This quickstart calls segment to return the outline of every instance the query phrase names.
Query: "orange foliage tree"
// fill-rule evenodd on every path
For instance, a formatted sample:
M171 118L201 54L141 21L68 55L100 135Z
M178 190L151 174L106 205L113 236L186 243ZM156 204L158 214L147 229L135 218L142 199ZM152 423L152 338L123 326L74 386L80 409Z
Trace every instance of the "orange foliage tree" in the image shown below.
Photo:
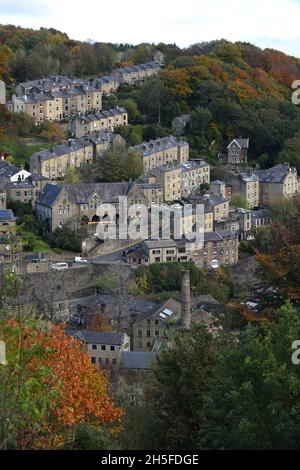
M109 429L112 435L120 431L120 420L123 414L123 410L114 404L106 371L97 368L92 364L89 356L84 350L80 341L65 335L63 325L59 326L52 326L47 330L39 329L38 334L32 329L27 327L22 330L22 341L24 350L28 350L37 345L45 354L33 356L27 367L27 371L34 379L42 367L50 372L43 377L44 397L52 396L41 424L33 426L29 426L19 435L19 448L52 449L61 447L68 443L73 443L75 426L81 423L90 424L97 427ZM10 325L18 328L17 322L13 321Z
M169 93L177 98L182 99L186 98L188 96L193 92L189 84L189 75L186 69L182 68L175 68L171 65L167 70L165 79L167 90L168 88Z

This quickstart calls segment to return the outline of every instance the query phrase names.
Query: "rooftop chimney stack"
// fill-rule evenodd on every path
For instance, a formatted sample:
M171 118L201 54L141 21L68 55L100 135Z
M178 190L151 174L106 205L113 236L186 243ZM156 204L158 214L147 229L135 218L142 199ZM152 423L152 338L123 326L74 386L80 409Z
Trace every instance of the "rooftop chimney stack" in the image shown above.
M182 327L185 329L190 329L191 320L190 307L191 303L190 302L190 270L187 270L182 272L182 281L181 296L182 310L181 317Z

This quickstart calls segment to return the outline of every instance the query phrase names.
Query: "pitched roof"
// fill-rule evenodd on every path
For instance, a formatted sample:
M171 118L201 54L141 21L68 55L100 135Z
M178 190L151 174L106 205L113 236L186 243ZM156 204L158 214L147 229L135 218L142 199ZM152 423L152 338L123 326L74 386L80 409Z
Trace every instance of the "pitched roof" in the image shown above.
M152 154L163 150L167 150L174 147L180 147L188 145L187 141L178 138L171 135L169 136L160 138L146 142L132 147L135 150L142 156L147 156Z
M15 221L16 219L16 218L13 213L11 209L2 209L4 210L0 210L0 221Z
M9 178L19 173L22 169L4 160L0 160L0 176L6 177Z
M128 195L133 187L135 183L125 182L117 182L115 183L90 183L68 184L58 185L46 184L43 190L40 194L38 200L39 203L46 206L51 207L62 190L66 191L71 201L76 204L83 204L87 203L92 194L96 193L103 203L107 203L118 202L118 197Z
M125 338L125 333L113 332L115 333L106 333L108 332L103 333L83 330L66 330L66 335L74 337L89 344L102 344L120 346L124 342Z
M234 142L241 148L249 148L249 138L245 139L240 138L238 139L233 139L230 143L227 148L229 148Z
M97 121L111 117L118 116L118 115L127 113L127 109L123 107L115 107L117 108L112 108L108 110L103 110L95 113L87 114L87 115L76 118L83 122L87 123Z
M157 353L153 352L121 352L121 368L125 369L144 370L150 370L156 358Z
M165 248L172 247L176 246L176 241L172 240L147 240L143 242L148 249Z
M92 147L92 145L87 138L84 137L80 139L70 139L68 143L64 143L56 146L52 149L43 150L39 152L34 153L31 157L32 160L35 160L37 158L44 161L53 159L53 158L68 154L77 150L82 149L86 147Z
M168 300L160 302L159 304L155 304L152 309L150 309L141 315L137 318L135 323L139 323L145 319L153 316L160 317L160 319L165 321L172 320L179 320L181 313L181 303L171 298L168 299ZM168 309L168 315L163 313Z
M208 242L209 241L214 242L221 241L227 239L237 239L238 234L229 231L227 230L223 230L219 231L213 232L208 232L204 233L204 242Z
M270 217L270 214L268 209L260 209L251 212L251 217L256 220L258 219Z
M280 183L282 183L289 172L293 171L297 171L295 169L291 168L289 164L287 163L282 163L284 164L279 164L271 168L264 170L258 170L257 173L261 182Z
M44 188L42 192L41 193L40 192L38 197L37 202L44 206L51 207L57 198L60 193L62 189L62 185L55 185L47 183Z

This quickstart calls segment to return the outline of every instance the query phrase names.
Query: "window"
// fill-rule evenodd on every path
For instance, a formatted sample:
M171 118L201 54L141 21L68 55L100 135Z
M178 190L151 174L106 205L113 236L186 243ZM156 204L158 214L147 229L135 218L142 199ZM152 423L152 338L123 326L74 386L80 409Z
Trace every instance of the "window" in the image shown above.
M105 345L101 345L101 350L104 351L106 350L106 346Z
M149 337L151 336L151 334L150 330L147 330L146 332L146 336Z
M92 345L92 349L95 350L97 349L97 345Z
M155 332L155 336L158 337L159 335L159 331L157 329Z
M151 320L149 318L147 321L148 326L149 325L151 324Z
M112 360L112 364L115 365L116 365L116 358L113 358Z
M158 325L159 323L159 321L157 320L155 320L155 325Z
M115 346L110 346L110 350L113 351L115 351Z
M96 358L95 357L91 357L91 360L92 364L96 364Z

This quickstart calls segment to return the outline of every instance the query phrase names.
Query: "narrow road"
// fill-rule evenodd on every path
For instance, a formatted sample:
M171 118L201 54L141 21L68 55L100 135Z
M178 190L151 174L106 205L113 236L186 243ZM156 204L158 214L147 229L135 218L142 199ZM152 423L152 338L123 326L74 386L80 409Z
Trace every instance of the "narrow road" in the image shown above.
M91 260L92 263L95 264L118 263L125 263L123 257L123 253L126 249L126 248L122 248L122 249L113 253L110 253L105 255L94 257ZM129 250L133 249L138 246L141 243L139 242L134 245L132 245L128 248L127 249Z

